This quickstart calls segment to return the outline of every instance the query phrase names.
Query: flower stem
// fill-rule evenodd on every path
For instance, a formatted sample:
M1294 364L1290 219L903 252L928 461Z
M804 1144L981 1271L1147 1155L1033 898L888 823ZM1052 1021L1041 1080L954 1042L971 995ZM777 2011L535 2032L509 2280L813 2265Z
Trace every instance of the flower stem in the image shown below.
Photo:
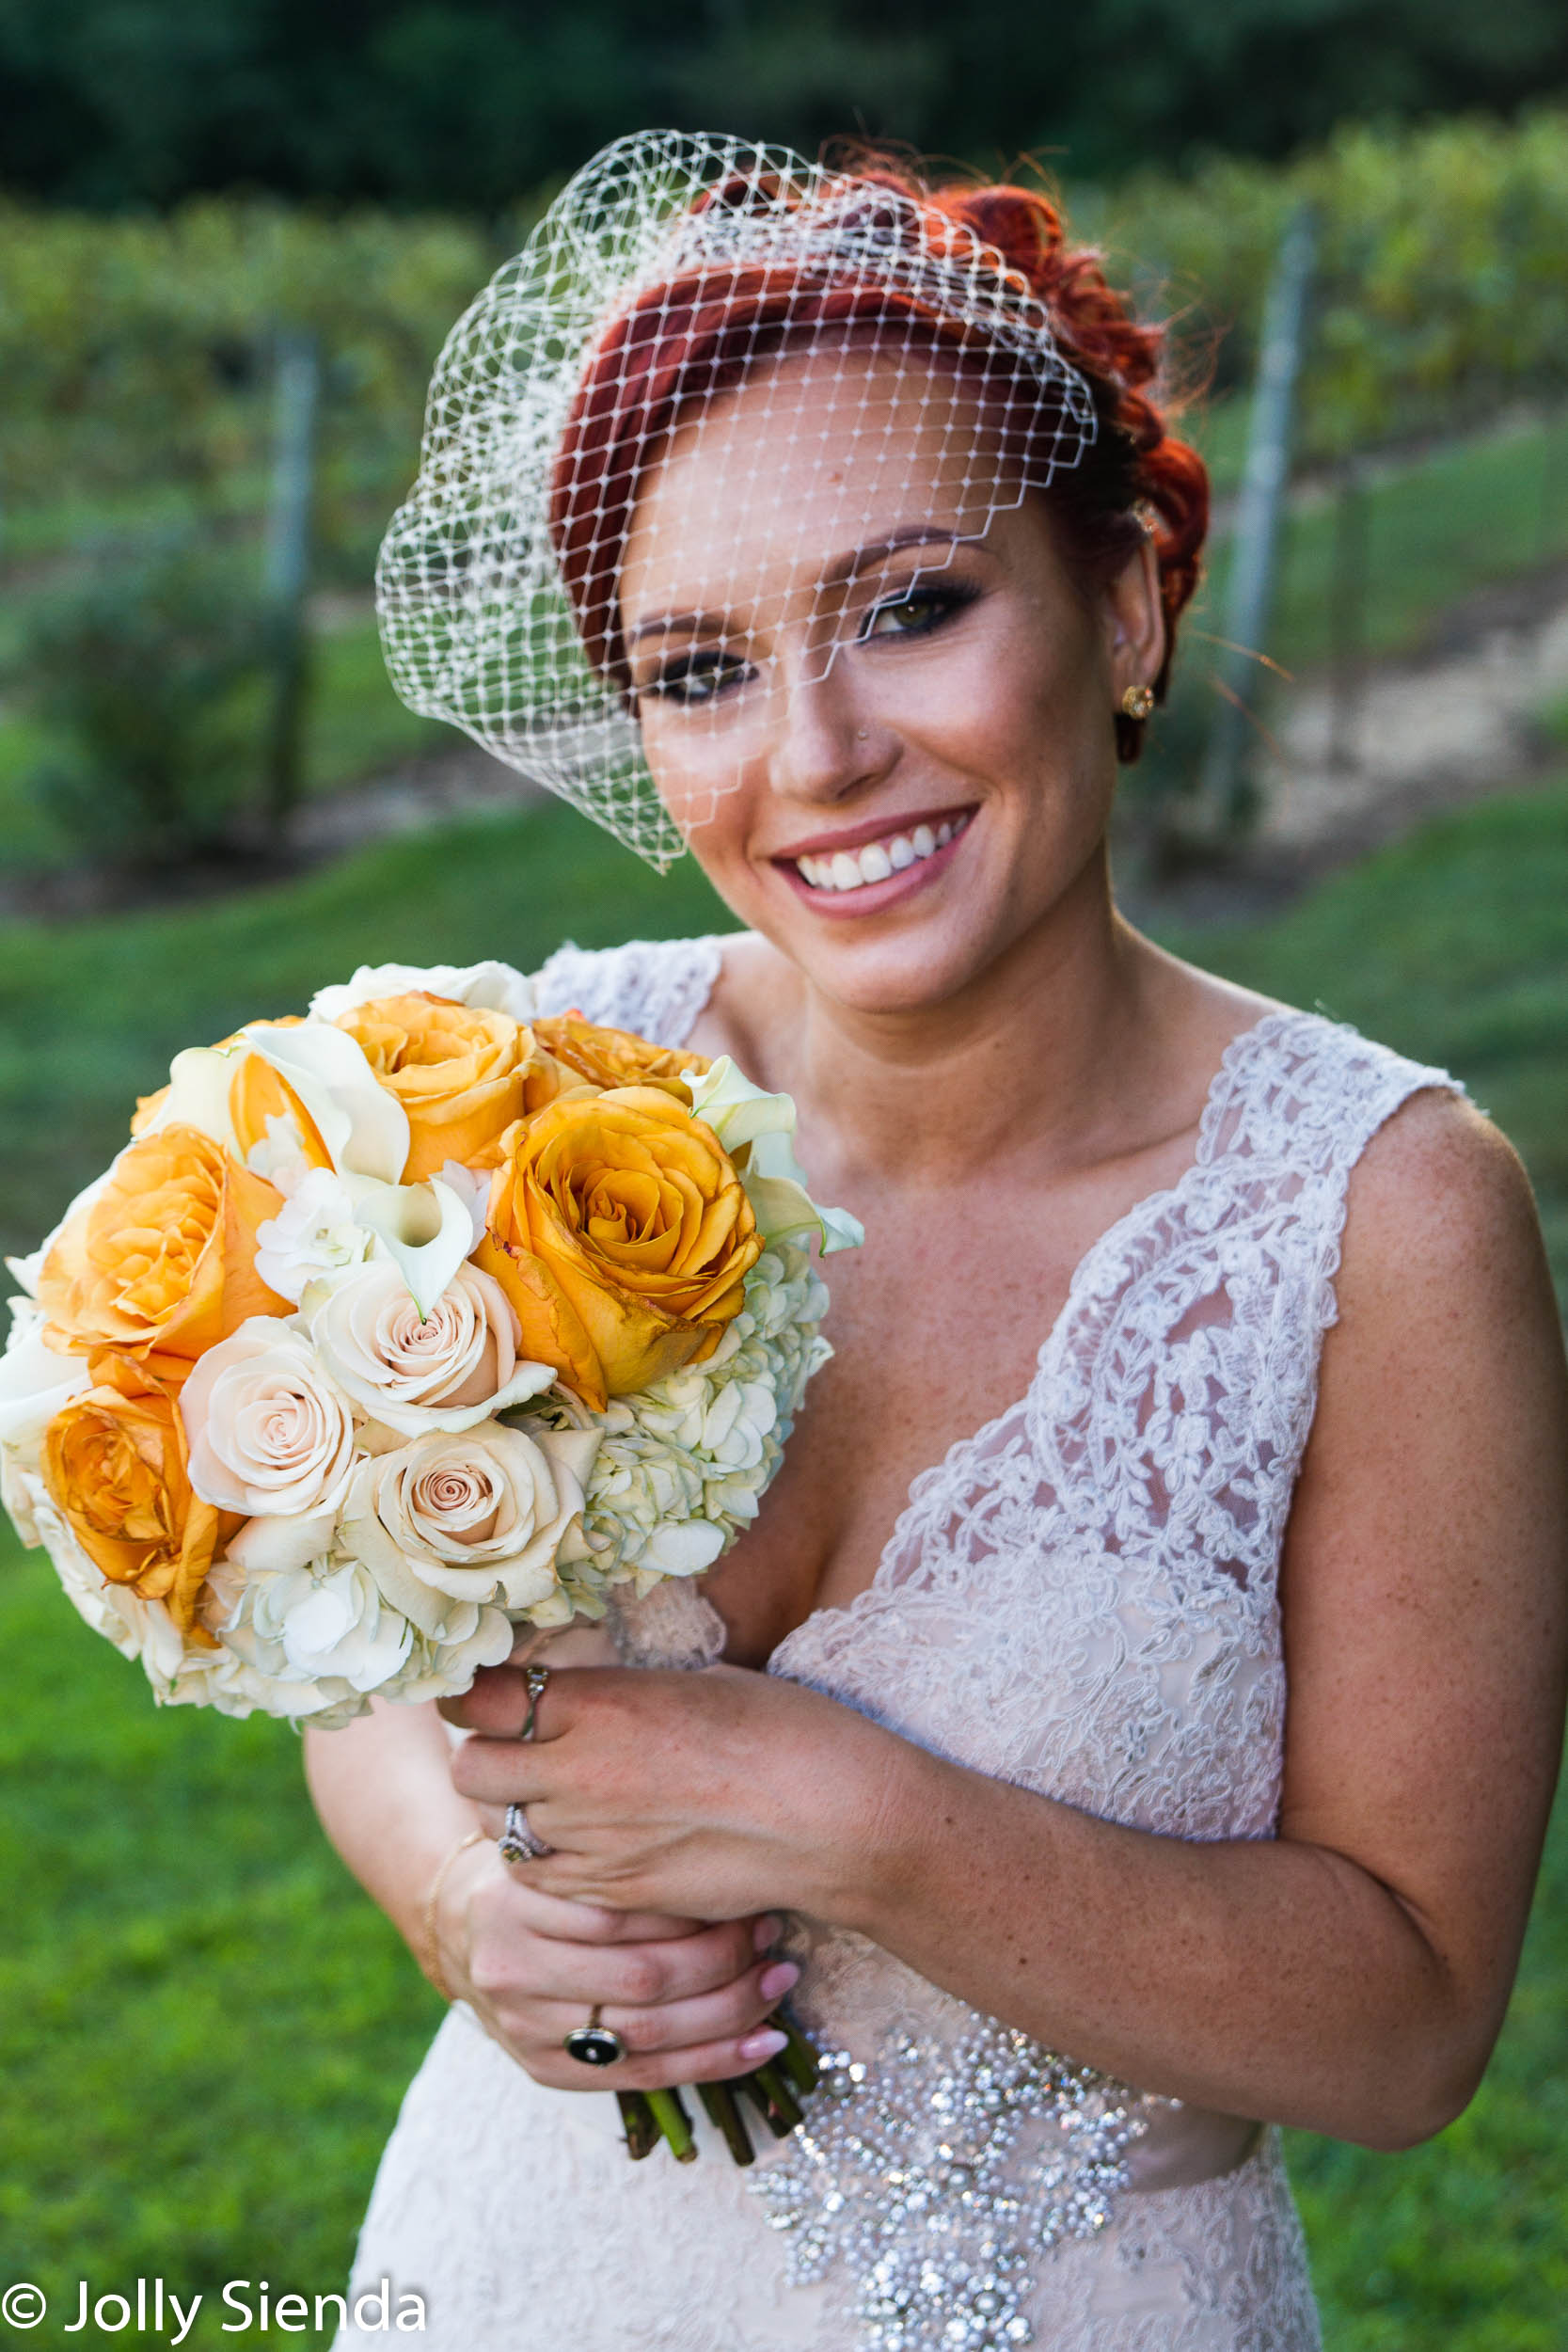
M687 2163L695 2162L698 2153L692 2132L690 2119L676 2090L650 2090L643 2094L662 2134L677 2162Z
M780 2012L775 2012L770 2022L787 2036L786 2045L775 2062L798 2093L804 2095L817 2088L820 2078L817 2053L805 2036Z
M620 2092L617 2096L625 2128L627 2152L633 2161L641 2160L653 2152L661 2137L658 2124L644 2094L638 2092Z
M749 2167L754 2160L754 2150L744 2121L736 2105L732 2085L725 2082L698 2084L698 2095L709 2118L721 2132L736 2166Z

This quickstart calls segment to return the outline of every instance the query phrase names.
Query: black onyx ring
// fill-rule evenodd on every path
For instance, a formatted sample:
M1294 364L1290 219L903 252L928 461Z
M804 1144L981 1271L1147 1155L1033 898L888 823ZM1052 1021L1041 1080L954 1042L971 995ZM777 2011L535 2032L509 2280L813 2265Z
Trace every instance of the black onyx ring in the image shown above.
M595 2004L585 2025L574 2028L565 2035L562 2045L567 2054L579 2062L592 2067L605 2067L617 2062L626 2056L626 2045L620 2035L601 2023L601 2005Z

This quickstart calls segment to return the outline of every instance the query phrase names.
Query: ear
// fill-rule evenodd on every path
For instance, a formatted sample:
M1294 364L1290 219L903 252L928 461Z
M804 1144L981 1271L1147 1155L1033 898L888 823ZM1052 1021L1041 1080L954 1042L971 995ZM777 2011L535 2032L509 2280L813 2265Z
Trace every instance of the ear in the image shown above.
M1148 534L1105 592L1105 616L1114 696L1117 703L1129 687L1154 684L1165 659L1166 634L1157 559L1152 539Z

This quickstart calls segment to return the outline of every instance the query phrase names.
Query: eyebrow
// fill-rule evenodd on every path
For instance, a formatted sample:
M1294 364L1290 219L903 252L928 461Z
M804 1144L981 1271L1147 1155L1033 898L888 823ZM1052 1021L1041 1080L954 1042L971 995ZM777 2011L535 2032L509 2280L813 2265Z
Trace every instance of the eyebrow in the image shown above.
M949 548L977 541L981 534L955 530L943 531L922 525L908 528L838 555L818 573L818 586L842 585L871 564L911 546L942 546ZM628 651L647 636L685 629L694 635L721 634L729 625L728 614L697 611L658 613L638 624L626 640Z

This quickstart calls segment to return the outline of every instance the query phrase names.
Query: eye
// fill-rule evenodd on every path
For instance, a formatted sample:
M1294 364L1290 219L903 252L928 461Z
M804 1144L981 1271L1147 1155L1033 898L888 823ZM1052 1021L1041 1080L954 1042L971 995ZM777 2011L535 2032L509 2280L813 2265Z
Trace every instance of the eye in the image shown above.
M749 665L734 655L716 649L704 649L674 657L637 690L639 695L650 694L689 707L707 703L749 675Z
M877 604L867 615L860 633L863 641L870 638L916 635L934 629L973 602L975 592L954 581L936 585L919 585Z

